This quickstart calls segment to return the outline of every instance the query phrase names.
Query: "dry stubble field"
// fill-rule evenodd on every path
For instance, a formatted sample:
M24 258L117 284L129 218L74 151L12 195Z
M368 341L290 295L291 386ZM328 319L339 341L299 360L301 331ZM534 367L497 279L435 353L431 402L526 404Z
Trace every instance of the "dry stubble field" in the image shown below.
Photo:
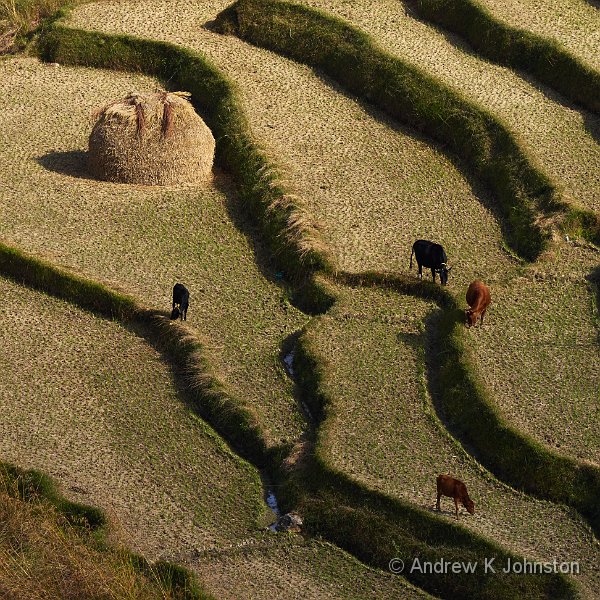
M0 295L4 300L0 310L3 326L0 332L0 360L2 367L0 402L3 417L0 423L0 453L2 461L40 470L58 479L68 497L106 509L122 540L151 559L172 557L182 550L206 545L219 547L243 539L264 523L261 481L257 471L227 449L221 439L181 403L169 367L146 342L118 324L98 318L65 303L0 278Z
M475 362L490 389L503 391L494 397L508 422L521 426L525 407L535 404L540 430L530 424L525 430L544 443L569 455L598 462L600 440L593 424L598 412L597 375L600 357L594 344L552 345L551 356L533 351L537 334L548 323L560 323L564 336L588 341L598 327L587 277L600 261L600 255L592 249L575 249L563 240L557 240L549 254L524 278L514 259L504 249L500 225L490 210L491 199L464 177L436 147L398 127L378 113L361 105L309 69L230 37L216 35L201 27L228 4L225 0L192 5L182 1L140 0L89 4L77 9L70 22L73 26L164 40L202 51L237 82L254 132L291 169L293 183L326 227L326 233L342 269L357 271L369 269L407 271L412 241L418 237L442 242L454 267L449 285L462 303L468 283L477 276L492 286L492 292L516 297L525 284L527 297L544 310L521 313L499 297L490 314L490 323L496 314L500 323L518 319L523 338L486 337L486 347L476 342ZM378 1L349 3L333 0L311 0L305 3L344 18L371 34L387 50L415 64L503 118L548 173L573 197L589 208L600 210L600 126L597 118L561 103L512 71L477 58L452 45L439 31L409 17L401 3ZM541 373L554 379L565 364L569 366L561 390L583 418L571 421L565 433L549 437L548 432L564 422L564 404ZM563 285L543 286L533 283L533 271L561 280ZM502 387L508 379L521 385L518 401ZM564 299L565 295L582 302L573 306L577 318L572 318ZM522 350L531 358L527 362L520 359ZM487 367L494 360L493 376Z
M0 190L0 214L4 241L134 295L143 305L170 310L172 284L181 280L192 290L187 325L207 338L216 369L235 395L257 413L272 445L297 438L305 424L293 396L291 386L278 358L281 343L305 322L305 317L288 303L282 289L265 278L256 263L252 243L237 229L232 219L240 217L236 197L226 176L217 174L215 186L175 188L122 185L96 181L85 176L85 156L93 109L134 90L155 90L159 82L142 76L114 72L50 66L29 58L17 58L0 64L0 126L5 134L0 139L0 159L6 167Z
M594 0L512 0L478 0L491 14L499 20L519 29L523 29L554 40L568 49L571 53L596 70L600 70L600 12L597 5L592 4Z
M331 311L308 326L310 344L320 362L327 365L324 389L333 402L333 414L319 439L328 462L372 488L432 510L435 503L435 478L438 473L451 473L468 483L469 494L476 504L476 515L461 516L461 524L528 558L547 560L577 556L582 562L581 582L585 588L586 597L593 598L600 594L600 577L596 567L599 548L598 543L590 529L574 511L524 495L497 481L469 456L448 434L437 418L427 391L424 357L426 343L425 324L437 307L417 298L382 290L360 288L340 291L342 300ZM442 501L442 509L449 517L455 509L450 498Z
M309 209L325 225L325 239L330 243L342 270L359 271L370 269L407 270L412 242L419 237L443 240L451 256L460 256L461 268L457 270L460 281L466 282L476 276L509 268L511 260L502 249L503 242L486 194L480 190L474 191L455 165L436 147L409 130L399 127L381 113L363 105L308 68L229 36L217 35L201 27L230 3L226 0L191 4L182 0L151 0L92 4L80 7L69 22L72 26L169 41L204 53L236 82L254 134L288 170L291 184L306 201ZM457 230L464 232L460 238L448 234ZM465 221L473 225L464 229Z

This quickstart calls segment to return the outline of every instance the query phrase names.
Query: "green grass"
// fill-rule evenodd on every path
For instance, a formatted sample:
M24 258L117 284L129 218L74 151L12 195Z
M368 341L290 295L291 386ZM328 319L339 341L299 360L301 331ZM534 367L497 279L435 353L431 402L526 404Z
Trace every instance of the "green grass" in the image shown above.
M552 87L569 99L596 113L600 113L600 74L583 61L567 47L551 37L552 27L545 31L544 36L527 30L528 21L522 17L528 8L526 3L516 3L508 10L520 16L512 25L495 16L493 10L494 1L487 7L485 1L469 0L450 1L446 0L416 0L414 4L420 15L463 37L477 53L501 64L530 73L543 83ZM569 10L563 10L562 15L568 14ZM573 4L584 5L580 0ZM502 2L504 6L512 4Z

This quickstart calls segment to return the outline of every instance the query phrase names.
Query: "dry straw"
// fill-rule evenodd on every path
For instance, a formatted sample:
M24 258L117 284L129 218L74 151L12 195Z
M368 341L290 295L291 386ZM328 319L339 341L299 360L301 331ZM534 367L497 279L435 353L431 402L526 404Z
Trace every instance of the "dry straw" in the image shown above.
M215 140L210 130L194 110L188 99L190 94L186 92L161 92L146 95L131 93L125 98L112 102L97 110L94 116L96 121L89 139L89 171L97 178L114 182L150 185L168 185L195 184L210 180L215 150Z

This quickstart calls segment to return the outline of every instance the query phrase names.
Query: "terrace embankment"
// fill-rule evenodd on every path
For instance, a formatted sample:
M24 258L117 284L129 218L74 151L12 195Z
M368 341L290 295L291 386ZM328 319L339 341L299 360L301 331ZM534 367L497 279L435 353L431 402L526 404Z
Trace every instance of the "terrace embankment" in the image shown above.
M334 251L341 269L351 271L375 270L407 270L412 242L419 237L443 241L450 256L461 256L462 269L457 270L461 283L487 272L508 269L512 261L503 249L503 238L492 198L480 187L474 187L440 148L410 129L400 127L380 112L360 103L329 80L298 64L229 36L219 36L199 26L214 17L228 2L211 2L196 6L180 0L169 2L152 0L140 3L101 3L78 8L68 25L169 41L203 52L236 83L254 134L284 165L291 187L304 198L309 209L324 226L325 237ZM147 19L148 14L155 14L157 19Z
M295 56L313 65L321 65L331 74L385 106L392 106L394 114L403 119L397 103L418 122L432 125L438 136L451 138L453 134L439 125L438 116L431 111L447 109L446 117L451 118L452 111L443 106L444 101L457 102L457 109L485 118L485 109L462 96L452 96L452 89L409 66L406 60L383 54L371 38L324 13L281 2L253 2L249 0L237 4L234 14L239 33L255 42ZM536 409L538 419L545 418L544 431L534 437L556 450L554 438L548 438L548 432L564 423L564 399L543 381L548 355L537 351L535 340L546 319L560 321L562 334L575 339L596 329L593 303L589 291L590 272L594 272L598 257L595 247L556 235L534 266L486 270L480 277L492 286L493 298L498 283L498 294L520 299L519 290L526 287L521 308L523 325L521 333L505 346L499 336L488 340L487 356L499 357L494 364L495 387L514 377L528 391L523 405L540 397L553 408L547 411ZM594 343L579 344L576 353L571 353L569 344L555 344L552 349L552 361L557 364L563 362L571 373L578 369L578 378L565 378L562 390L578 407L583 419L572 418L568 421L569 435L561 437L561 452L597 463L598 439L590 425L597 413L596 392L597 349ZM471 257L458 256L450 282L462 304L469 274L483 262L476 258L474 264L469 264ZM535 170L543 177L534 160L515 143L508 154L528 167L519 171L513 191L517 192ZM435 91L438 104L414 93L413 78ZM494 146L507 130L500 120L494 119L495 125L490 130L489 146ZM504 423L519 423L525 416L511 415L512 405L502 395ZM505 311L504 323L521 317L512 304L503 302L498 309ZM572 307L578 318L571 318L565 306L564 296L582 299L582 305ZM554 280L560 284L529 289L527 278ZM348 61L355 66L357 76L351 81L346 79L340 61ZM403 100L404 96L392 86L389 90L384 79L387 73L412 100ZM464 226L446 236L460 239L466 235ZM575 357L593 368L573 367ZM485 252L486 243L476 243L477 251ZM478 117L473 116L473 121L463 123L465 127L474 126ZM520 360L519 351L532 358L526 361ZM376 65L377 76L364 65ZM530 308L527 304L527 297L537 299ZM512 160L506 154L499 163ZM554 378L558 376L551 366L549 371ZM468 143L478 144L475 135ZM294 36L292 44L288 44L290 34Z
M2 414L0 452L3 461L41 470L57 479L70 499L102 507L114 524L119 540L150 559L173 557L184 549L190 551L202 544L219 547L245 538L265 523L260 477L255 469L234 455L214 432L183 405L168 365L146 342L117 323L108 321L32 290L0 278L0 291L5 301L0 310L3 326L0 334L3 374L0 391Z
M308 325L300 342L320 367L319 393L326 399L324 421L319 429L316 451L320 459L331 469L342 472L371 489L408 502L424 510L432 511L435 504L435 479L438 473L450 473L465 481L476 506L476 515L461 514L460 524L474 532L496 541L506 548L532 559L549 560L560 556L565 561L576 555L582 564L581 581L589 598L595 597L600 589L600 580L593 566L598 557L598 543L590 529L573 510L529 497L502 484L486 471L450 437L437 417L429 396L425 362L427 342L426 328L435 326L436 306L417 298L382 289L339 289L340 299L334 308ZM442 502L442 513L453 519L451 499Z
M373 0L348 3L341 0L304 0L301 4L326 11L349 22L372 36L380 47L448 85L501 119L517 136L522 145L539 165L564 188L565 194L577 204L595 211L600 210L600 197L598 190L600 183L600 147L597 142L600 135L599 117L570 105L550 90L541 89L509 69L492 64L451 44L439 30L411 17L406 7L400 3L383 0Z
M514 0L505 1L499 0L477 0L477 2L495 18L513 27L525 30L551 39L564 47L575 56L600 72L600 11L585 0L528 0L518 2Z
M0 157L7 167L0 187L0 211L4 240L31 253L132 294L146 306L170 308L172 284L180 280L192 291L187 326L202 334L210 346L212 366L235 396L248 405L263 427L268 444L274 446L297 438L305 423L292 394L291 385L277 357L280 343L307 320L305 316L288 302L283 288L265 278L257 264L255 251L265 257L236 226L243 219L232 184L226 176L217 173L214 185L179 187L152 187L114 184L90 179L85 167L85 151L92 124L90 116L95 108L134 89L150 92L160 86L159 81L139 75L48 65L29 58L15 58L1 63L0 123L5 133L0 141Z

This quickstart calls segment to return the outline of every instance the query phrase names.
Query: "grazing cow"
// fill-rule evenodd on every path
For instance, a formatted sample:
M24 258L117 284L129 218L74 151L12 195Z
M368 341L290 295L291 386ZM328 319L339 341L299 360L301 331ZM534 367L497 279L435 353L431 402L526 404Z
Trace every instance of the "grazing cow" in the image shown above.
M474 280L469 286L466 295L466 300L470 308L465 311L467 327L470 327L476 324L479 317L481 320L481 326L483 325L484 317L487 309L491 301L491 296L489 288L480 280Z
M422 267L431 268L433 281L435 283L436 273L440 273L440 280L442 285L447 285L448 275L451 269L447 267L447 256L442 246L433 242L425 240L417 240L413 245L410 260L410 267L412 270L412 259L414 253L418 267L418 272L419 278L422 278Z
M189 291L185 286L179 283L176 283L173 289L173 309L171 315L171 320L177 319L178 317L182 320L186 320L187 312L189 305Z
M439 474L437 478L437 498L436 509L440 512L440 499L442 495L450 497L454 499L456 512L456 518L458 518L458 503L461 502L462 504L470 514L474 514L475 510L473 501L469 497L465 484L463 482L448 475Z

